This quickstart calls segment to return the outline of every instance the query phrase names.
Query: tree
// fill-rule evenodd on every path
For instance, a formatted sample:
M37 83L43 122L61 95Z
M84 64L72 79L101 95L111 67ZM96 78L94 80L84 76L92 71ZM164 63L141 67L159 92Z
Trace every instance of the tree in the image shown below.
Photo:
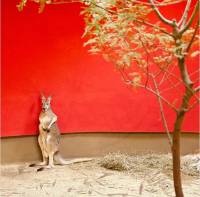
M183 193L181 184L180 163L180 135L185 114L199 102L197 93L199 90L198 81L192 81L188 70L187 58L199 54L195 47L199 40L198 33L199 20L197 19L199 4L199 0L196 4L191 16L187 16L191 8L191 1L188 0L183 14L180 20L176 22L176 19L170 20L164 17L158 7L181 2L179 1L165 1L159 2L152 0L148 2L143 2L135 0L131 1L110 0L108 1L91 1L90 6L83 11L85 17L86 27L84 36L89 40L84 44L90 46L90 53L102 53L106 59L113 62L121 74L125 82L136 87L144 88L157 96L164 128L168 135L173 157L173 171L174 185L176 196L182 197ZM176 113L176 118L174 122L173 137L171 138L164 112L163 102ZM164 92L174 88L179 91L179 85L183 85L185 89L183 94L179 96L179 102L176 104L171 100L165 96ZM157 13L158 20L152 23L150 20L152 12ZM197 101L190 102L193 96ZM175 72L178 67L179 73Z
M192 5L192 0L187 0L183 13L179 20L175 19L167 19L162 13L162 7L173 6L185 0L159 0L161 1L151 0L146 1L136 0L82 0L86 5L82 12L84 16L86 26L84 36L87 40L84 45L89 47L89 52L94 54L98 53L102 54L105 59L113 63L119 71L125 83L136 88L143 88L152 93L156 96L159 104L163 125L168 137L173 159L173 173L174 185L176 196L181 197L183 196L180 167L180 136L185 115L200 102L199 101L198 70L191 69L187 59L196 58L199 54L198 48L199 40L198 32L199 30L199 20L198 16L199 4L199 0L195 0L194 9ZM174 123L172 134L170 133L164 111L166 106L173 110L176 116ZM42 12L46 3L56 3L60 2L67 3L77 2L79 0L33 0L41 4L38 12ZM176 100L167 96L165 91L174 91L179 92ZM17 8L21 11L27 0L22 0L21 4ZM151 17L154 14L158 15L156 20Z

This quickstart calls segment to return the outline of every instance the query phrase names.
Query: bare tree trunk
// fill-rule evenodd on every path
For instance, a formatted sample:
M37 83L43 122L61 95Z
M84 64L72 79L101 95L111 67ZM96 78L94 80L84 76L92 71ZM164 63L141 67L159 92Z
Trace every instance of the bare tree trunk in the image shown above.
M176 195L176 197L182 197L184 196L183 193L181 179L180 162L180 142L181 126L183 121L184 115L184 113L177 113L176 121L175 121L173 133L173 144L172 148L173 166L173 173L174 187Z
M178 58L179 67L181 75L181 77L184 83L185 87L185 93L184 93L181 105L177 113L176 119L174 124L173 137L172 155L173 157L173 171L174 187L176 195L176 197L182 197L184 196L182 188L181 177L181 172L180 167L181 169L180 152L180 137L182 128L182 124L184 119L185 114L187 111L189 104L189 102L191 98L194 94L192 87L193 85L192 81L191 81L187 71L187 68L185 64L185 60L184 58L180 58L179 60Z

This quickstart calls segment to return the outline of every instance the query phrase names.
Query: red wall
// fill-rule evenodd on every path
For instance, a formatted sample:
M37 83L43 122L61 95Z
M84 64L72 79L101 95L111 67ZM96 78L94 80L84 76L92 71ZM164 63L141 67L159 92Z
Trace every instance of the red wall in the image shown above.
M12 136L37 134L38 117L40 109L40 103L39 96L41 91L45 93L53 95L52 108L58 116L58 123L63 133L76 132L158 132L163 130L157 101L154 96L142 90L135 90L131 89L124 84L113 66L104 61L102 57L89 55L83 45L82 35L84 26L82 18L79 14L80 10L80 4L49 5L43 14L37 14L37 5L31 3L23 12L19 13L16 8L16 0L3 0L2 3L2 131L1 136ZM198 107L187 114L184 126L184 131L198 131ZM172 111L168 110L166 112L170 127L171 129L174 119L174 115Z

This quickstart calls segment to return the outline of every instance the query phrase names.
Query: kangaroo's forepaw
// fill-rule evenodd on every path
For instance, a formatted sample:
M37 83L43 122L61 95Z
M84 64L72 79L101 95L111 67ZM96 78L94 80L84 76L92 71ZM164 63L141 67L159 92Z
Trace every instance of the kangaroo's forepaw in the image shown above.
M44 131L49 132L49 129L47 128L43 128Z

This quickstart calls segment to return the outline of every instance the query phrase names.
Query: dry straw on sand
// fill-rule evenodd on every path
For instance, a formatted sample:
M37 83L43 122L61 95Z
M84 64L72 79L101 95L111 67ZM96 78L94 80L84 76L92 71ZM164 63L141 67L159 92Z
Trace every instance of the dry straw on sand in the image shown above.
M172 169L172 159L170 154L160 154L150 153L142 155L140 154L129 155L120 153L116 153L110 153L103 157L103 158L99 159L99 164L103 167L107 169L110 169L120 171L128 171L133 173L136 172L144 172L146 171L155 169L159 171L165 171L165 173L170 174L170 173ZM186 155L181 158L181 169L184 174L192 176L199 176L200 172L200 155Z
M22 164L1 166L0 193L4 196L27 196L31 197L40 196L76 196L78 197L93 196L99 197L104 196L140 196L147 197L174 196L174 191L173 187L171 157L170 155L157 154L153 153L128 155L119 153L111 153L102 158L85 163L80 163L63 166L56 166L55 168L36 173L36 169L27 167L27 165ZM199 197L199 191L200 185L197 168L199 166L198 162L200 161L198 155L189 155L182 157L182 171L185 173L193 176L183 175L183 188L186 197ZM116 170L115 171L107 170L108 169Z

